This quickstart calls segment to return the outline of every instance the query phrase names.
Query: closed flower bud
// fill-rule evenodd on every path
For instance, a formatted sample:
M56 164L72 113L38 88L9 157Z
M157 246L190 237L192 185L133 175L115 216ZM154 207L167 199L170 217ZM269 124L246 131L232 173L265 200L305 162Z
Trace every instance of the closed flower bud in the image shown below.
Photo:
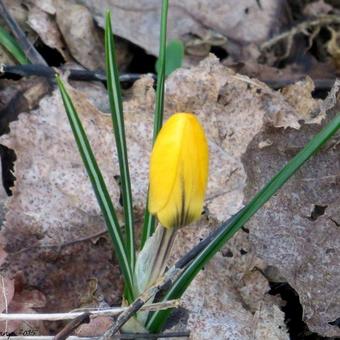
M151 155L150 168L150 178L149 207L150 213L156 215L160 223L167 228L180 227L191 223L199 218L201 214L206 190L208 171L208 149L207 142L203 128L195 115L190 113L176 113L169 118L160 131L158 135Z

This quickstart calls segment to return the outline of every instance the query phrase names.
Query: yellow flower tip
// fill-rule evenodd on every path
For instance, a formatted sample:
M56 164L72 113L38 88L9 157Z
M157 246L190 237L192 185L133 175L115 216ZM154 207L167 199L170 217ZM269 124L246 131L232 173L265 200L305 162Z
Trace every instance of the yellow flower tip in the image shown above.
M203 129L199 121L195 115L190 113L174 113L163 126L158 135L151 155L150 166L150 175L149 210L151 214L156 215L161 224L165 227L169 228L187 225L200 218L203 206L207 183L208 173L208 149L207 140Z

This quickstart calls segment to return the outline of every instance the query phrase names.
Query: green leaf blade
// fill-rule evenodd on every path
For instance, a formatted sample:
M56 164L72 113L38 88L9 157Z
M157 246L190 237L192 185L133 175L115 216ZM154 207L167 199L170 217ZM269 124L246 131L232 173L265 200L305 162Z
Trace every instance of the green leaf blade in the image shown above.
M128 294L127 294L129 302L133 302L133 277L132 270L129 264L118 220L108 191L104 180L95 158L91 147L81 122L70 97L61 79L57 76L56 80L62 97L65 108L77 145L88 175L97 198L97 200L102 212L117 255L118 261L124 277Z
M183 62L184 56L184 47L183 43L179 40L173 40L171 41L170 41L166 48L166 53L165 51L166 56L165 73L165 77L167 77L173 72L177 69L181 67ZM159 73L160 65L160 59L158 59L156 63L156 67L157 73Z
M161 128L163 120L164 106L164 99L165 77L166 53L167 28L168 0L162 0L161 20L160 41L159 59L159 63L157 75L156 102L154 116L153 139L154 143ZM147 201L144 217L144 222L143 226L141 244L141 248L145 244L146 240L152 235L155 230L156 223L156 219L149 212L148 207L148 203Z
M7 51L21 64L28 64L30 63L28 59L23 51L16 41L6 30L1 27L0 28L0 44L4 46Z
M233 218L231 220L211 242L191 263L183 272L166 294L163 300L167 300L180 298L195 277L202 268L239 229L278 191L295 172L339 130L340 126L340 114L339 114L329 123L290 161L273 177L261 191L257 193L247 206L242 209L242 211ZM155 332L160 331L171 311L166 310L155 312L148 322L147 327L150 331Z
M133 207L131 185L128 162L128 158L125 134L124 120L122 99L120 86L119 75L115 55L115 47L112 29L110 13L107 13L106 17L105 36L105 45L106 67L108 92L114 133L115 137L120 170L124 215L125 220L126 242L127 252L130 263L130 267L134 268L136 254L135 253L135 239L134 224Z

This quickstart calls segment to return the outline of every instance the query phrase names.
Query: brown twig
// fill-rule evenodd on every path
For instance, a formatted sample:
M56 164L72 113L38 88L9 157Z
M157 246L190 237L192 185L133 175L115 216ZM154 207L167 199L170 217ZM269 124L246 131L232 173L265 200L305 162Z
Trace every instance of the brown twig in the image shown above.
M0 0L0 14L10 29L16 39L18 43L21 47L30 61L34 64L38 64L47 65L46 62L28 39L25 34L12 16L7 9L2 0Z
M50 321L67 320L71 320L79 317L87 313L93 318L97 317L108 316L116 316L120 314L125 311L129 307L112 307L108 308L103 308L95 309L91 308L72 310L74 311L63 313L8 313L7 309L5 313L0 313L0 321L13 321L24 320L28 321L37 320ZM171 300L167 301L149 304L142 307L142 311L148 311L146 312L163 310L173 308L177 308L180 304L180 300Z
M82 314L67 324L54 338L54 340L65 340L68 336L74 332L74 330L78 328L81 324L85 323L89 323L90 319L90 313L87 312Z

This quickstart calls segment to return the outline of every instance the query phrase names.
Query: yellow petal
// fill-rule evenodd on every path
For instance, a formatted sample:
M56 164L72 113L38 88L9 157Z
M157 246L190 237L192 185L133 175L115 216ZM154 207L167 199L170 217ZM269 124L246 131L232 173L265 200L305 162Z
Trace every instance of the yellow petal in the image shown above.
M206 188L208 173L208 148L206 138L203 129L195 115L188 113L176 113L164 124L157 138L152 152L150 164L150 178L149 209L151 213L156 215L162 225L169 228L182 226L192 222L200 217L202 209Z

